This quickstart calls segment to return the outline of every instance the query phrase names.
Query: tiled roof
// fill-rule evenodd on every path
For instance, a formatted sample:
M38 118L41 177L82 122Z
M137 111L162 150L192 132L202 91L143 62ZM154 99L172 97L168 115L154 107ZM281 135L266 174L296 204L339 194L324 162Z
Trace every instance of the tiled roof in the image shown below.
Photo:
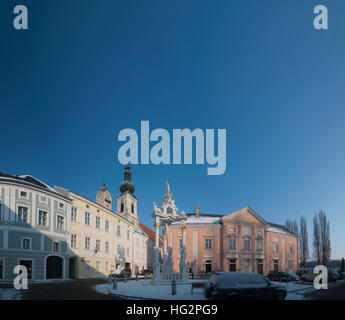
M155 231L154 231L145 225L140 222L139 223L140 227L145 234L152 240L155 241ZM159 243L160 241L160 246L163 246L163 238L160 234L159 239L160 237Z

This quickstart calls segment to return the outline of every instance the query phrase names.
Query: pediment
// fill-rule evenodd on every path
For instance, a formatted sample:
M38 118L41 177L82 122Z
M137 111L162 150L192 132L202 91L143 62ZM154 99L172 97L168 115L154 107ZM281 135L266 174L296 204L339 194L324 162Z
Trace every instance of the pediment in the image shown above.
M225 222L231 222L232 220L236 221L240 221L248 223L261 224L267 224L266 221L253 210L249 207L246 207L241 209L227 215L221 219Z

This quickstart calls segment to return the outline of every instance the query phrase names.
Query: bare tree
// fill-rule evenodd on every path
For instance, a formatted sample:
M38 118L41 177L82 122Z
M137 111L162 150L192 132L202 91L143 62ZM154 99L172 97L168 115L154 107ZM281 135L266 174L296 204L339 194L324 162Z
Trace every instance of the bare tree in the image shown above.
M306 266L306 262L309 257L309 253L308 238L307 228L306 219L303 217L301 217L300 220L300 234L299 239L300 247L299 245L300 253L300 260L303 268L307 267Z
M325 213L321 210L319 213L320 232L321 244L322 255L322 259L321 261L324 266L327 266L329 262L330 258L331 251L330 240L330 226Z
M285 222L285 227L291 232L297 235L298 235L298 225L297 220L291 221L293 220L287 219Z
M313 242L314 256L316 259L318 264L327 265L330 259L331 248L330 243L330 226L325 213L321 210L317 215L316 213L313 219L314 231L313 233L314 237Z
M321 247L320 228L317 214L316 213L313 219L313 255L316 260L318 265L321 263Z

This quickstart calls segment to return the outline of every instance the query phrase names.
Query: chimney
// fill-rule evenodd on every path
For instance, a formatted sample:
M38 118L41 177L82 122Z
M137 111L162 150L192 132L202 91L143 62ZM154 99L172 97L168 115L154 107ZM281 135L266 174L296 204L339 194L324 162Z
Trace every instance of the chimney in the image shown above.
M198 218L200 215L200 207L197 203L196 208L195 214Z

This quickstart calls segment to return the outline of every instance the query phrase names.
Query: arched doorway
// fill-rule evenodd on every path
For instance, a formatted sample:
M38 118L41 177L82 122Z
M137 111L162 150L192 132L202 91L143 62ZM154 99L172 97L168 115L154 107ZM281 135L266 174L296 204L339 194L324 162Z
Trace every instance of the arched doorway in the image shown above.
M53 255L46 258L46 279L58 279L62 278L63 272L63 260L62 258L58 256Z

